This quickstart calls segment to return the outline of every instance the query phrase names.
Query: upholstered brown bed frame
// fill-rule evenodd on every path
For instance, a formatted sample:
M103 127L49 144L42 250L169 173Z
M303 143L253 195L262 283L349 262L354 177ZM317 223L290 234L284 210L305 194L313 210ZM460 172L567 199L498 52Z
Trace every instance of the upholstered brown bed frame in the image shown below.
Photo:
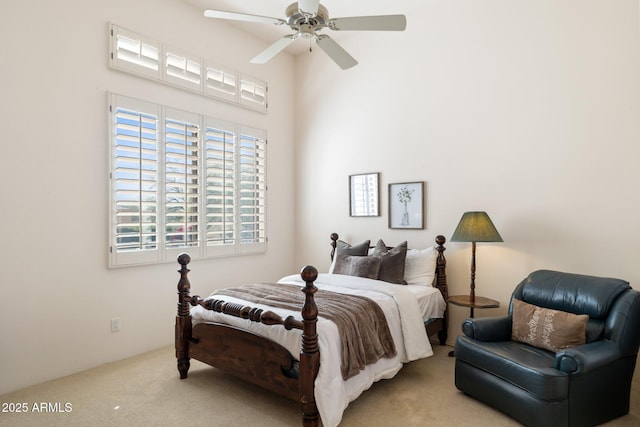
M195 359L225 371L251 383L258 385L278 394L300 402L303 416L303 426L319 426L319 415L314 396L314 384L319 368L319 351L316 327L318 312L314 299L317 288L314 284L318 274L317 268L305 266L300 273L305 285L301 290L305 295L305 302L301 308L302 322L290 316L285 319L270 311L216 299L204 300L198 296L190 296L190 283L188 277L190 256L184 252L178 256L180 279L178 283L178 306L175 329L175 345L178 371L181 379L187 378L191 358ZM279 325L288 329L300 329L302 333L302 348L298 361L281 345L261 336L222 323L200 323L193 326L189 307L197 305L221 313L269 325ZM446 278L445 240L444 236L436 236L438 254L434 286L438 288L446 300L448 294ZM437 334L441 345L447 341L447 315L446 310L444 317L425 322L429 337ZM334 232L331 236L331 258L335 253L338 235Z

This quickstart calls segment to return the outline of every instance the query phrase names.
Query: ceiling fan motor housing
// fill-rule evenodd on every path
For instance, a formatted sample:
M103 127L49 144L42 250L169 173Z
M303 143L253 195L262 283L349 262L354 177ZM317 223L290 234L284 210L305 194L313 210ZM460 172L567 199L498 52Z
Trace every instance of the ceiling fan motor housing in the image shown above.
M304 12L300 10L297 2L289 5L286 9L285 14L288 19L288 25L296 27L300 27L304 24L308 24L312 27L322 27L328 22L328 10L323 5L319 5L317 13L313 15Z

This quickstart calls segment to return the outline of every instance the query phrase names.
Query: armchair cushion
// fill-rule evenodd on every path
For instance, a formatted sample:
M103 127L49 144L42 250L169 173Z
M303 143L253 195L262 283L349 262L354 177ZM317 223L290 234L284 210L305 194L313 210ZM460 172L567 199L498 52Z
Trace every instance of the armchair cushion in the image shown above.
M455 355L458 366L461 362L470 367L481 367L482 372L497 377L510 384L515 384L541 399L547 401L559 401L567 398L570 378L567 373L554 369L554 353L512 341L480 342L460 335L456 340ZM459 375L456 371L456 381L460 381Z
M511 339L555 352L570 347L585 344L586 340L586 327L589 315L579 315L562 311L545 308L526 303L517 299L513 300L512 314L513 322Z

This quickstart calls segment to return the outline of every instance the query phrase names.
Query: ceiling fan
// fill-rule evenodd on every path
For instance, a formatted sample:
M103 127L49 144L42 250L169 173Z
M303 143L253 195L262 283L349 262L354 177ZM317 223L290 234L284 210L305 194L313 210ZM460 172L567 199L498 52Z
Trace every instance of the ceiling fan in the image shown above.
M402 15L386 15L334 18L330 19L326 7L320 4L320 0L301 0L291 4L285 9L286 20L277 18L218 10L204 10L204 17L250 22L289 26L295 33L286 35L268 47L252 59L252 63L262 64L267 62L297 39L301 38L313 41L343 70L355 66L358 62L328 35L316 33L324 28L328 28L335 31L403 31L406 27L406 17Z

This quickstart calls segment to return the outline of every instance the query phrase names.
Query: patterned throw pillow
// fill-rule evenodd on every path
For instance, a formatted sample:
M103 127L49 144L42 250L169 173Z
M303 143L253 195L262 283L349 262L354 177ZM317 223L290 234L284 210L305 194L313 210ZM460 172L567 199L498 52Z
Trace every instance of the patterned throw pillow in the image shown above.
M519 300L513 299L512 328L512 340L526 343L536 347L556 352L569 347L585 344L586 340L586 326L589 316L585 314L579 315L532 305Z

